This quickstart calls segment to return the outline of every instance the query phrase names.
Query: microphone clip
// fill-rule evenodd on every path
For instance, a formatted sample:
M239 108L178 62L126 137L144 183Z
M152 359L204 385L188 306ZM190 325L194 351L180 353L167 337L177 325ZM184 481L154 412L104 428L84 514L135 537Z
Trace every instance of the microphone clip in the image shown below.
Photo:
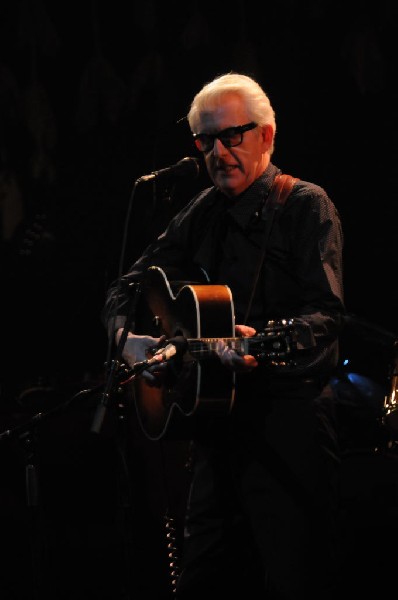
M130 369L123 365L123 373L119 368L119 385L124 385L135 379L146 370L155 365L170 361L172 359L177 356L182 356L188 349L188 340L182 336L177 336L168 340L164 341L161 347L156 349L152 347L151 352L155 351L152 357L146 360L134 364Z

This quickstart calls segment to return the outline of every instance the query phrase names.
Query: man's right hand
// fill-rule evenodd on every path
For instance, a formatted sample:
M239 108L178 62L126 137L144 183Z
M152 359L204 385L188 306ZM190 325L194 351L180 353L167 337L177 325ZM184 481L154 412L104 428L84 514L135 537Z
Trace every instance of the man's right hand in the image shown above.
M152 355L151 351L165 340L165 335L157 338L147 335L139 335L129 332L121 355L131 369L135 364L148 360ZM141 373L141 376L146 379L148 383L156 384L158 379L154 374L155 369L157 372L167 365L158 364L148 368ZM122 334L123 329L119 329L116 333L115 337L116 343L118 343Z

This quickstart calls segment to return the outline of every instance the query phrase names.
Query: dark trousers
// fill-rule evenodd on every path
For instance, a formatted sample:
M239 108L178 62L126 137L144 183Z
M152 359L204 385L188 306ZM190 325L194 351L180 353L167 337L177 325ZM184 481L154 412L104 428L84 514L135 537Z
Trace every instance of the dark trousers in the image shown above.
M209 423L195 442L193 450L193 478L188 500L181 568L177 591L177 599L216 598L232 593L243 598L264 598L268 600L331 599L337 586L339 548L336 536L338 467L340 463L333 411L333 395L329 386L323 387L311 380L287 383L249 384L242 377L238 383L236 402L230 417L221 421Z

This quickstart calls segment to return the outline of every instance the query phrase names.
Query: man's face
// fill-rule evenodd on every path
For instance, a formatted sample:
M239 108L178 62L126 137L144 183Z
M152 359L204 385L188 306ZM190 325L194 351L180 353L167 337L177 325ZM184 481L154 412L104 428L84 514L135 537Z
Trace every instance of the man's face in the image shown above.
M269 163L270 157L269 152L272 141L272 126L266 125L261 127L253 125L251 129L230 137L231 131L225 131L224 143L218 138L209 137L211 148L203 153L209 175L216 187L229 197L234 197L240 194L252 184L263 172ZM194 130L196 134L216 134L237 126L247 125L252 123L242 99L233 92L222 96L200 113L198 123ZM233 143L242 141L237 145L228 148L228 139L233 139Z

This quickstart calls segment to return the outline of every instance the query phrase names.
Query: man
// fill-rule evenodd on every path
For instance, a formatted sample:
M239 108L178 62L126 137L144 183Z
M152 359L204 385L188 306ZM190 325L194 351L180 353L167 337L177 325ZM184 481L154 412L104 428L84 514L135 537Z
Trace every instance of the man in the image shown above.
M177 587L177 599L214 598L234 592L239 598L266 598L284 600L332 598L336 572L336 485L339 456L333 413L333 399L328 381L338 361L338 337L344 308L342 282L342 232L338 212L322 187L297 179L284 205L276 213L265 203L279 170L271 161L276 131L275 116L268 97L255 80L243 74L227 73L206 84L194 98L187 117L196 147L202 154L213 186L203 191L174 217L165 231L145 251L120 282L110 287L103 318L115 341L120 339L137 282L143 281L150 266L188 274L193 267L206 274L209 285L226 285L232 292L236 336L254 337L272 322L293 319L296 345L293 362L274 365L247 351L238 352L224 340L217 341L217 356L223 369L235 371L235 400L230 414L222 419L209 417L194 436L192 483L187 505L181 572ZM123 350L123 357L131 367L148 359L148 353L160 340L137 328L132 317ZM159 385L159 373L152 366L140 375L150 384ZM268 236L263 263L256 277L266 231Z

